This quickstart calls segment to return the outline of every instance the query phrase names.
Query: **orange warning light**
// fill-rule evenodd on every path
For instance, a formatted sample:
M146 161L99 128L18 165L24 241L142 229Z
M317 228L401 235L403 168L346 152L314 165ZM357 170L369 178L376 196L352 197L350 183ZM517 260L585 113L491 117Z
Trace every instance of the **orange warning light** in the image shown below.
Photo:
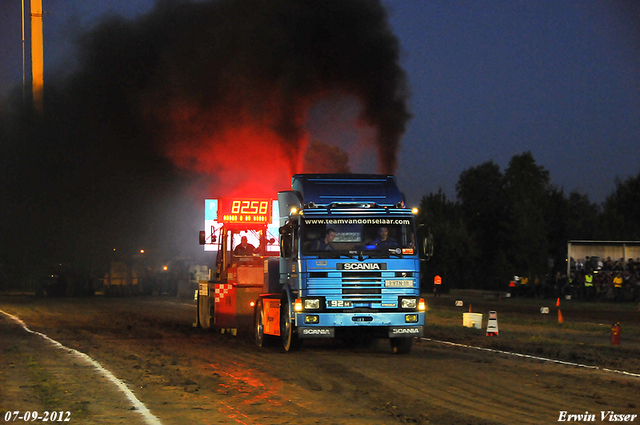
M424 298L420 298L419 301L418 306L418 310L421 311L426 311L426 304Z

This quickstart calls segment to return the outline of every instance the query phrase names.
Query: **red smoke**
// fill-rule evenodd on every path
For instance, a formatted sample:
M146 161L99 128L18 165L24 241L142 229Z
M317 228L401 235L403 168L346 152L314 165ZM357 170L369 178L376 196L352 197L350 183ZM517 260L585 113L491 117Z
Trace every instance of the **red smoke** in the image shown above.
M286 139L272 128L278 120L277 109L263 112L261 121L252 116L246 111L236 112L232 118L227 112L199 111L195 108L181 107L166 111L162 108L154 113L167 117L164 124L163 137L167 140L163 153L180 168L199 175L208 181L207 196L274 196L279 190L288 190L292 174L299 173L363 172L360 168L370 156L377 156L373 152L376 148L374 141L362 137L364 133L370 133L376 129L363 130L366 125L358 118L362 107L353 105L360 103L354 96L332 92L328 97L336 112L316 107L313 129L316 133L312 139L306 126L307 116L316 104L300 101L296 109L294 139ZM343 99L352 110L340 106ZM388 172L378 164L378 172ZM213 121L218 122L214 129L209 124ZM367 172L374 171L370 167ZM334 112L342 115L337 117Z
M211 181L209 186L210 196L265 196L274 197L277 191L289 189L292 174L300 171L298 161L294 161L298 153L284 152L287 145L280 136L266 127L244 122L240 127L234 126L212 136L205 133L196 135L190 130L191 138L180 141L176 140L166 146L166 153L179 167L201 175L208 176ZM304 138L299 144L305 144Z

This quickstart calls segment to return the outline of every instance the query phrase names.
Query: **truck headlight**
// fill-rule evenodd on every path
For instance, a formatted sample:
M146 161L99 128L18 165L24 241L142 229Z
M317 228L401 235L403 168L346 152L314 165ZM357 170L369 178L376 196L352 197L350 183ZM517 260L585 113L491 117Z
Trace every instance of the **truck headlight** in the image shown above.
M417 307L417 299L415 298L401 298L401 302L400 305L402 309L416 309Z
M307 310L316 310L320 308L320 300L316 298L308 298L304 299L304 309Z

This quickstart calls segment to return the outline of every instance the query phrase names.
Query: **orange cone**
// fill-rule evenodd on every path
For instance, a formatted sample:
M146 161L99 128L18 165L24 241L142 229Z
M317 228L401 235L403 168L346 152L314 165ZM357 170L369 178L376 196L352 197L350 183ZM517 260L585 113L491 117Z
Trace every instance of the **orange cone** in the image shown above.
M473 312L472 311L472 306L473 305L469 304L469 313Z
M559 299L558 297L556 306L559 307L560 307L560 297Z
M560 309L558 309L558 323L562 323L564 322L562 314Z

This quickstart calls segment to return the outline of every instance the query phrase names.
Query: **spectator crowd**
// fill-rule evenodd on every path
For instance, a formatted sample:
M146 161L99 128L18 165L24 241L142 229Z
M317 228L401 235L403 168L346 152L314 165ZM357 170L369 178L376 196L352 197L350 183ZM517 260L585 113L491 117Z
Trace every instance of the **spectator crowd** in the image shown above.
M598 257L587 257L583 259L570 259L569 275L557 271L555 276L545 275L535 275L531 277L517 277L510 283L511 295L545 298L568 297L590 301L611 301L615 302L634 301L640 301L640 262L630 258L626 261L622 258L614 262L609 256L604 262Z

